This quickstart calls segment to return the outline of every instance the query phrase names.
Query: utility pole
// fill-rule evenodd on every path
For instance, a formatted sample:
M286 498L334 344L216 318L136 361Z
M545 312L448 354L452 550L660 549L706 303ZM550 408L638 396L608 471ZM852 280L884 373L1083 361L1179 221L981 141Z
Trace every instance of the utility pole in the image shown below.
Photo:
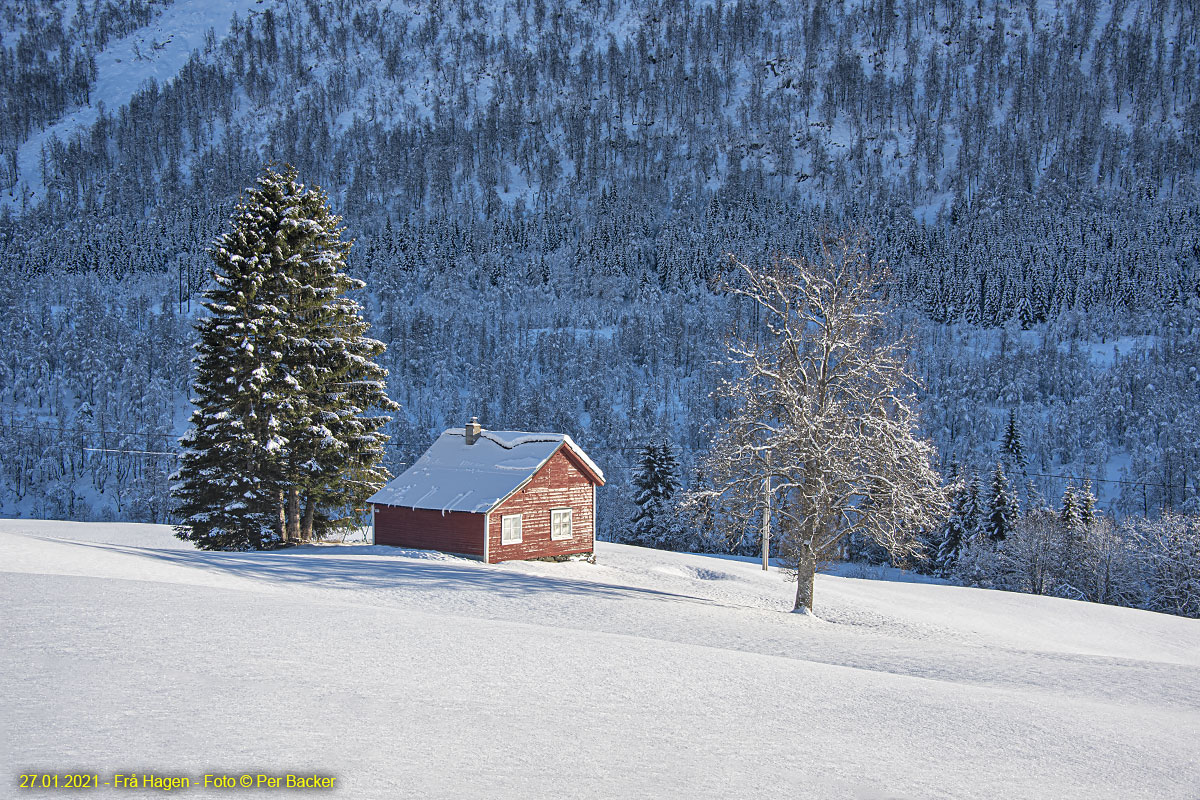
M771 479L769 475L764 480L764 506L762 524L762 569L767 572L769 565L770 520L771 506Z

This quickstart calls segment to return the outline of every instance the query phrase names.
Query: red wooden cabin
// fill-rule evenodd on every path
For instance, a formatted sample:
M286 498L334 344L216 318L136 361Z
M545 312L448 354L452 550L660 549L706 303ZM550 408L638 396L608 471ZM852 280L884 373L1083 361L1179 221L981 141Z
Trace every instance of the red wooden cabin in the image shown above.
M484 431L475 419L464 428L448 428L409 469L372 496L375 543L413 548L430 549L477 557L488 563L592 553L594 548L597 487L604 485L603 473L567 434Z

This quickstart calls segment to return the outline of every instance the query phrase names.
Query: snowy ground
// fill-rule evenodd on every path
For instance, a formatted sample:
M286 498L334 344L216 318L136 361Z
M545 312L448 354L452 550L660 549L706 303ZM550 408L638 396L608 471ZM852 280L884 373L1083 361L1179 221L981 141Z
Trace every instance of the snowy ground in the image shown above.
M18 772L153 772L198 778L206 772L331 773L344 797L504 797L1200 798L1200 622L1130 610L948 586L820 575L816 619L788 614L793 586L750 563L600 544L598 563L488 565L434 554L365 545L316 547L279 553L215 554L190 550L161 526L0 520L0 668L9 680L0 696L0 786L14 787ZM194 788L175 792L191 798L232 794ZM129 796L103 788L97 796Z

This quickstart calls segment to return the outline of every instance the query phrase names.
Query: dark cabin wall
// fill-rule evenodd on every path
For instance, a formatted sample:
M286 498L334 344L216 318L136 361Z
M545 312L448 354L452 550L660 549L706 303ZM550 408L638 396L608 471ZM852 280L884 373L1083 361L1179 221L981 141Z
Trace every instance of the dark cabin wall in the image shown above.
M484 515L465 512L443 512L436 510L402 508L376 504L374 519L375 543L402 547L436 550L480 557L484 556Z

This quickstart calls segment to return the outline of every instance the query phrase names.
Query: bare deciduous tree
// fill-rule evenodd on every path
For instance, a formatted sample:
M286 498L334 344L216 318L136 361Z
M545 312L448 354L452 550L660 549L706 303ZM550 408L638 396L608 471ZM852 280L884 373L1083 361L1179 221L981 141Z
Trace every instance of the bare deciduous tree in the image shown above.
M1131 525L1137 550L1141 555L1146 594L1144 606L1151 610L1191 617L1200 618L1200 518L1167 513L1157 520L1135 519Z
M752 300L763 316L762 341L735 339L728 344L729 359L741 374L718 390L735 404L736 412L722 427L706 460L715 480L713 489L737 534L752 529L751 519L762 507L768 477L778 552L797 573L796 611L810 612L816 564L831 557L840 541L852 533L864 534L896 556L914 555L920 548L916 533L936 525L945 512L946 502L940 479L932 467L933 445L918 437L913 380L907 366L903 341L889 341L885 333L888 308L883 292L884 268L869 263L861 238L842 238L821 243L821 260L779 258L769 269L756 269L732 259L735 275L727 283L730 292Z

